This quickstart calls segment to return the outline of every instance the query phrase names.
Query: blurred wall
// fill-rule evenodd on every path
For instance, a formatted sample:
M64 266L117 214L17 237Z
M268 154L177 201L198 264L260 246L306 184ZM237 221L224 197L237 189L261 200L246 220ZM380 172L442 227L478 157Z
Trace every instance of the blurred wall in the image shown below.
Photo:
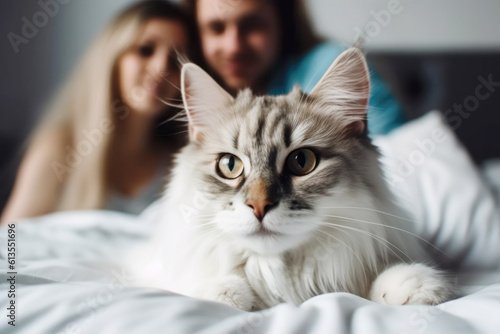
M341 0L308 0L310 11L317 29L324 36L351 44L364 28L368 47L373 50L388 51L438 51L455 50L500 49L500 1L493 0Z
M17 138L26 134L34 123L38 112L72 69L92 39L117 11L132 0L115 0L111 1L83 0L8 0L0 2L0 31L3 36L0 57L2 71L0 81L0 136Z

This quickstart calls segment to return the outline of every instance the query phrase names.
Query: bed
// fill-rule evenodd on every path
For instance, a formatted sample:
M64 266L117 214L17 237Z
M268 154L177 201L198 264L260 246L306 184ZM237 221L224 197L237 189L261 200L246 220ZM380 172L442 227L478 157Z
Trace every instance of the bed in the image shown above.
M0 228L0 283L1 333L227 333L489 333L498 333L500 326L500 203L499 198L500 164L492 161L486 174L479 171L447 125L443 123L439 112L431 112L386 136L375 139L383 155L381 160L390 186L411 216L417 234L440 249L434 253L436 260L453 273L458 298L437 306L384 306L347 293L331 293L315 297L298 306L285 304L258 312L244 312L219 303L199 300L160 290L131 286L129 277L119 264L124 254L151 234L158 219L158 205L154 204L139 216L109 211L85 211L61 212L18 222L15 227L15 263L9 268L7 245L9 235L7 227ZM10 316L14 304L14 323Z

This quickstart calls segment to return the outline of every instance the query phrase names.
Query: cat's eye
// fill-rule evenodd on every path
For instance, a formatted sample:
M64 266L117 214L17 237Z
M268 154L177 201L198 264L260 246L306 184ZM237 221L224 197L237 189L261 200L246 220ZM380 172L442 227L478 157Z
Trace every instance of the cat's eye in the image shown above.
M317 165L317 158L315 153L311 150L306 148L302 148L294 151L289 155L286 162L287 167L291 173L298 176L302 176L308 174L314 170Z
M243 163L239 158L234 155L230 154L224 154L219 160L217 166L219 174L223 177L229 179L234 179L238 177L242 174L243 170Z

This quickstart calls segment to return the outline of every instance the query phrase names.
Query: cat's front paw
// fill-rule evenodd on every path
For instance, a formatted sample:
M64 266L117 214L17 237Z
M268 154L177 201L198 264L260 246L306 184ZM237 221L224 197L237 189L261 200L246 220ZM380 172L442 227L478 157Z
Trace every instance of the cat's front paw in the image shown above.
M377 277L372 286L370 292L370 300L383 304L390 305L424 304L433 305L439 304L451 298L452 294L452 288L451 284L444 276L442 272L422 264L399 264L389 268L384 271Z
M245 279L236 275L220 278L215 282L205 285L203 293L203 298L220 302L242 310L251 311L256 310L256 298L253 291Z

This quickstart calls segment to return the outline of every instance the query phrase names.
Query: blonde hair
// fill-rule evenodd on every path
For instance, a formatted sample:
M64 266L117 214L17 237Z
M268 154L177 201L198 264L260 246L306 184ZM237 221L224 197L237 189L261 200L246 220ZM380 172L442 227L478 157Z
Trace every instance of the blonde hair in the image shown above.
M117 83L117 62L121 55L135 43L143 25L152 18L162 18L178 21L188 29L188 22L185 15L175 6L165 1L143 1L127 9L115 18L92 44L50 108L50 111L33 136L33 140L47 131L57 131L62 134L64 142L56 143L64 153L64 161L53 161L52 166L58 178L64 184L61 196L55 207L55 211L102 208L106 200L107 192L106 166L113 130L119 113L127 108L119 98Z

